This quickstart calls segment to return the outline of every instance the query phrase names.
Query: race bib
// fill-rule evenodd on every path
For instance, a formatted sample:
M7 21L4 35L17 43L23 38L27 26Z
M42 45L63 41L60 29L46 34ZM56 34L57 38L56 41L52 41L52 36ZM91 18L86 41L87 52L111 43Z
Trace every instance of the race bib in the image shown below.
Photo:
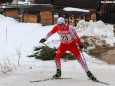
M60 35L60 40L63 41L68 41L72 39L72 37L69 33L69 35Z

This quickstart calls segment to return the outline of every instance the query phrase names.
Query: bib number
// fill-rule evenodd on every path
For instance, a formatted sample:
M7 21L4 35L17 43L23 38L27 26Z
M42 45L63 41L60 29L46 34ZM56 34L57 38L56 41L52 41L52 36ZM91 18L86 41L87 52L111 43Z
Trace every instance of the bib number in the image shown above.
M68 36L61 36L61 40L68 41Z

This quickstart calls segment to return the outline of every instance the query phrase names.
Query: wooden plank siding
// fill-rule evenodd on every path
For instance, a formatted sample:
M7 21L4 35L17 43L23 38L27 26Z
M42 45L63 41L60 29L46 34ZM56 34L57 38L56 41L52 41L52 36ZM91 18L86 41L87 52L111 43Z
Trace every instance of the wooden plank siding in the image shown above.
M100 20L101 20L105 23L115 24L115 7L114 3L101 3L98 9L97 17L98 15L97 19ZM109 0L111 1L115 1L115 0ZM108 0L103 0L106 1L110 1Z
M14 17L12 18L18 19L19 11L19 9L17 8L11 8L9 9L5 9L5 16Z
M31 23L37 23L37 16L35 15L28 14L24 14L23 17L22 22Z
M43 26L47 25L51 25L54 24L54 18L53 11L42 11L40 12L41 18L41 22Z

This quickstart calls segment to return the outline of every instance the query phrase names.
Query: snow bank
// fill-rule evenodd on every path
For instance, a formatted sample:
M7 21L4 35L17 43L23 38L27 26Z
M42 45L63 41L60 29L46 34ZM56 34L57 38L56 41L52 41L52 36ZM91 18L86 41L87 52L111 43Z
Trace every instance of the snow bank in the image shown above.
M114 36L113 29L113 25L106 24L108 25L105 24L101 21L94 22L92 21L88 22L84 20L80 20L82 21L79 21L76 27L76 29L79 35L82 36L91 36L104 37L113 37Z
M105 38L106 43L109 44L111 45L109 46L115 46L115 37L107 37L109 38Z
M19 21L17 21L13 18L9 17L5 17L5 16L0 14L0 23L17 23Z

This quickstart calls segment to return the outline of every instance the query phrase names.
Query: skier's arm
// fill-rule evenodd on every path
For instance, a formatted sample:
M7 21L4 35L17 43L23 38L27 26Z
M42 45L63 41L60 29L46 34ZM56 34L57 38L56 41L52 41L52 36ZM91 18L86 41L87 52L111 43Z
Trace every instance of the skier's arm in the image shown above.
M48 33L45 38L46 40L57 31L57 26L56 26L49 32Z
M56 26L49 32L48 33L45 38L42 38L39 43L44 43L50 36L54 34L57 30Z
M77 41L78 46L81 46L80 38L78 36L75 30L72 26L69 26L69 30L75 41L76 43Z

